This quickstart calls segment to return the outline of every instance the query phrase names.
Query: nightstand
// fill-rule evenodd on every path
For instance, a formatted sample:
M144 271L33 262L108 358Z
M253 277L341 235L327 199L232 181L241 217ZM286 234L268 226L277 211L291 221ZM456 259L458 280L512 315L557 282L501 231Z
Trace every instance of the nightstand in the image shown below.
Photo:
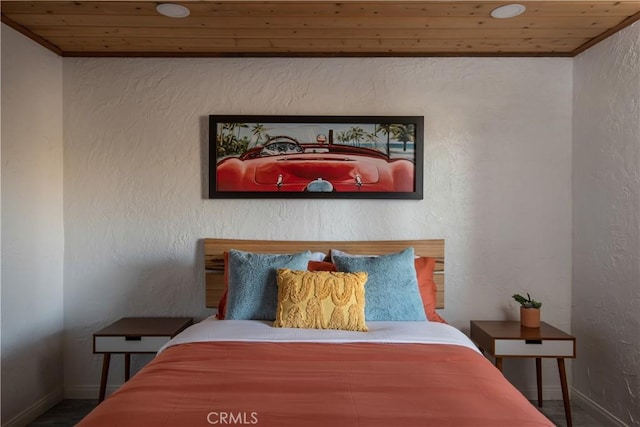
M502 361L504 357L522 357L535 358L536 362L537 391L538 405L542 408L542 391L541 358L556 358L558 366L564 404L565 414L568 427L572 427L571 411L568 393L564 358L575 358L576 338L542 321L539 328L530 328L522 327L519 321L471 321L470 337L483 351L495 358L495 365L502 372Z
M98 402L102 402L105 397L106 386L109 369L111 354L124 354L125 359L125 382L130 378L130 354L155 353L174 336L193 324L193 318L159 318L123 318L93 334L93 354L103 354L103 362L100 389Z

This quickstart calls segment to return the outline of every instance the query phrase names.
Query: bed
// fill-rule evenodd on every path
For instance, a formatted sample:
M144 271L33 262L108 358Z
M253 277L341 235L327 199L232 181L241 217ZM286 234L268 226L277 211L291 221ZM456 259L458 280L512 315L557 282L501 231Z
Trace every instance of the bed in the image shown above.
M444 240L415 240L372 242L288 242L204 239L206 298L207 306L227 305L226 313L208 318L187 329L169 342L150 363L82 420L81 426L126 426L157 425L166 426L231 425L288 426L549 426L553 425L513 387L464 334L433 315L444 303ZM304 262L311 271L312 262L322 264L323 270L310 272L281 266L268 277L277 289L275 312L265 311L267 319L257 310L248 315L241 304L256 293L254 288L249 297L237 290L240 280L248 281L261 268L250 256L266 259L274 265L284 261L274 258L304 250L305 256L290 263ZM408 305L415 297L383 293L382 311L376 311L376 281L388 273L390 261L394 265L384 287L402 288L405 275L395 264L407 265L408 258L414 266L412 283L417 283L423 314L405 314L417 311ZM316 328L300 323L300 304L306 304L308 317L314 300L325 288L326 278L341 291L331 293L321 304L331 306ZM421 258L430 260L430 287L423 290L418 263ZM342 250L329 261L311 261L306 253L330 255L332 249ZM384 312L387 305L403 304L401 312ZM358 295L359 284L367 291L362 305ZM260 294L260 304L274 295ZM287 297L299 305L287 306ZM308 288L307 299L298 298ZM338 271L323 268L336 265ZM352 281L354 291L347 297Z

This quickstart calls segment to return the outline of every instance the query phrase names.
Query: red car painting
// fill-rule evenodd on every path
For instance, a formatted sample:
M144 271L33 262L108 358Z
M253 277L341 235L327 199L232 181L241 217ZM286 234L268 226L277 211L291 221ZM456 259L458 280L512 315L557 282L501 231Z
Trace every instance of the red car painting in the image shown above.
M345 196L364 194L368 197L416 198L416 139L415 126L400 123L388 124L303 124L262 123L257 121L251 122L217 122L215 147L216 153L215 179L211 180L217 196L231 195L241 197L246 194L256 197L274 197L291 195L298 192L301 197Z

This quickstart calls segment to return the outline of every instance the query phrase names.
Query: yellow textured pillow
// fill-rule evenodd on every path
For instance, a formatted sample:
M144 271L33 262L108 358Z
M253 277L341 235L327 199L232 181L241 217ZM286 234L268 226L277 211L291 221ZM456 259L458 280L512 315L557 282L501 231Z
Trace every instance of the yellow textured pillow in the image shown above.
M274 325L276 327L322 329L336 329L354 331L368 331L365 321L365 291L364 286L367 279L367 273L363 272L350 273L321 271L301 271L285 269L277 269L278 303Z

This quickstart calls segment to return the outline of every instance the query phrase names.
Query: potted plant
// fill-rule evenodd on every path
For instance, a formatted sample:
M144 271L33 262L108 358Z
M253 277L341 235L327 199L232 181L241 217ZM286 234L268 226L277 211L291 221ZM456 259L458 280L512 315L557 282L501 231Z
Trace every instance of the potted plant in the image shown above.
M531 298L528 292L526 298L519 294L515 294L512 296L514 300L521 304L520 314L521 320L521 324L523 327L536 328L540 327L540 310L542 303L535 300Z

